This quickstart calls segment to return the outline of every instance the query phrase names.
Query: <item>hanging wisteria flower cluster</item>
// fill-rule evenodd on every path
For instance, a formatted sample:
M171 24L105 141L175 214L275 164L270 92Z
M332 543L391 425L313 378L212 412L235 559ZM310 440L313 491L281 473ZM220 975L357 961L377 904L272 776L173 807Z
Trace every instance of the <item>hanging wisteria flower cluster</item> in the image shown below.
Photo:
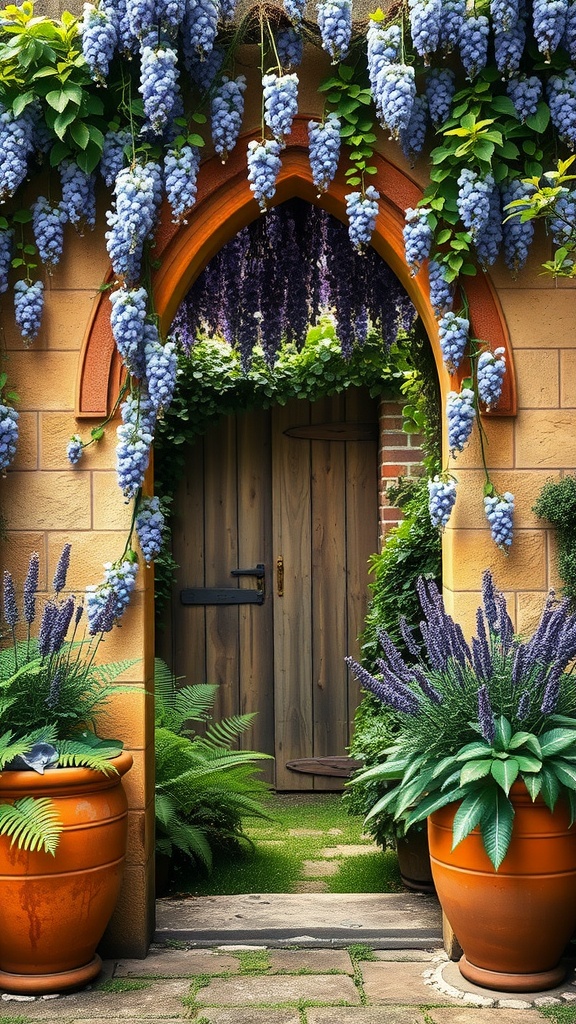
M391 270L372 249L362 257L356 252L344 225L326 212L301 200L291 200L275 208L263 219L254 222L220 250L194 284L179 308L173 326L174 337L188 351L202 335L220 336L239 350L244 367L250 366L254 346L260 345L269 364L274 365L281 343L286 340L302 347L308 329L321 315L332 314L344 355L350 355L354 346L364 343L370 325L378 332L387 347L395 340L400 330L410 330L416 315L410 299ZM283 254L281 262L277 258L278 250Z

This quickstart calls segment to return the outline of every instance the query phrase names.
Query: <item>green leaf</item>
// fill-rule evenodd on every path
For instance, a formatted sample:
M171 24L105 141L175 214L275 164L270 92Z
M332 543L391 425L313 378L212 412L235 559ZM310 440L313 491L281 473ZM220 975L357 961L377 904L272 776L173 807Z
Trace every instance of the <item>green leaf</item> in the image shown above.
M485 792L486 800L486 809L481 824L481 828L484 845L487 854L496 870L499 868L507 852L512 835L514 812L513 805L498 786L493 789Z
M488 759L472 761L465 764L460 773L460 785L463 786L471 782L485 777L491 772L492 762Z
M452 850L469 835L472 830L478 826L491 806L490 797L490 792L482 788L465 797L457 811L454 818Z
M90 140L90 132L84 123L80 121L76 121L71 127L70 134L79 147L83 150L85 150Z
M60 139L63 140L66 131L70 124L76 120L76 111L70 110L66 110L63 112L58 114L54 121L54 130Z
M518 775L519 771L519 766L516 758L509 758L505 760L495 760L492 764L491 769L491 773L498 784L508 796L511 787Z
M516 754L515 757L521 772L529 772L531 773L540 771L542 767L542 762L539 758Z
M32 211L22 209L17 211L12 215L12 219L15 223L24 224L28 223L32 221Z
M11 844L23 850L31 850L42 849L51 855L55 854L62 828L56 809L51 799L26 797L17 801L13 804L0 804L0 834L11 838Z
M502 715L497 717L496 716L495 724L496 730L495 741L495 745L502 750L508 749L512 734L512 728L510 722Z
M544 764L539 775L541 782L541 795L544 801L551 811L553 811L560 792L560 785L557 777L554 771Z
M497 95L492 98L491 107L499 113L506 114L511 116L517 118L516 110L512 101L509 97L502 95Z
M548 757L570 747L576 748L576 729L562 729L558 728L543 733L539 738L541 752L544 757Z
M61 113L65 110L69 103L69 98L66 92L62 90L52 90L46 96L46 102L56 111Z
M23 92L17 95L12 105L12 109L15 116L19 117L30 103L34 101L35 97L34 92Z
M451 229L442 229L438 234L436 238L436 244L441 245L445 244L450 238L452 234Z
M541 134L546 131L550 120L550 110L548 106L544 101L539 101L536 113L530 116L526 120L527 126L537 133Z
M343 81L347 83L351 81L354 75L354 67L347 65L341 63L338 68L338 72L339 76Z
M187 140L189 145L194 146L201 148L205 146L205 141L203 137L196 133L192 133L188 135Z
M536 799L540 792L542 784L541 775L530 774L522 776L524 782L533 802Z
M576 789L576 766L566 760L557 758L559 759L553 759L547 764L555 774L560 783L561 783L569 789Z
M494 143L486 139L481 139L474 142L472 149L475 156L478 160L488 163L491 161L495 147Z
M406 819L406 827L416 823L427 817L436 810L455 802L468 795L465 789L459 787L452 790L432 793L422 799Z
M520 731L513 734L508 744L508 750L515 750L522 746L526 747L540 759L542 756L542 752L539 740L534 734L522 731Z

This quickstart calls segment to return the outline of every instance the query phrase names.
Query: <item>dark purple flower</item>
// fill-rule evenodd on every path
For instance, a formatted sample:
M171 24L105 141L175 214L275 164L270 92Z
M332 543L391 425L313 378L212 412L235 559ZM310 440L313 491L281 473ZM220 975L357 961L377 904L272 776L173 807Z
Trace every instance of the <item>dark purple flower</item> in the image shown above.
M387 632L383 630L378 630L378 637L379 642L386 659L392 670L399 678L405 682L409 681L411 677L411 671L405 663L400 653Z
M418 700L415 694L401 684L393 687L375 678L365 669L350 657L344 659L362 687L372 693L384 704L407 715L414 716L419 714L420 708Z
M514 625L507 611L505 596L501 593L497 593L496 598L496 602L498 618L496 627L496 631L500 633L500 640L503 654L507 654L511 650L514 637Z
M29 562L29 566L24 586L23 594L24 602L24 619L29 625L34 621L36 608L35 607L39 578L39 557L38 553L33 553Z
M400 616L399 621L399 626L401 634L407 649L412 656L419 658L420 654L420 647L415 640L412 631L408 625L405 616Z
M77 627L80 621L83 614L84 609L82 604L80 604L76 607L75 618L75 628Z
M414 666L412 672L422 691L433 703L440 704L443 700L443 696L433 685L419 666Z
M58 611L54 621L50 643L50 654L58 652L64 643L68 629L74 613L75 605L74 598L70 596L63 602Z
M90 633L93 634L110 632L113 628L116 617L116 607L117 599L115 591L112 588L95 621L93 623L90 629Z
M39 654L43 657L47 656L50 652L51 648L52 634L58 614L58 606L53 602L48 602L44 608L38 638Z
M498 614L496 602L496 592L492 575L489 570L485 570L482 577L482 592L484 608L489 628L493 631L496 631L496 627L498 620Z
M64 546L57 565L53 581L53 588L57 595L63 590L66 584L66 579L70 561L71 544L67 543Z
M541 709L542 714L546 716L553 714L556 711L559 697L561 677L561 670L555 667L552 670L549 675L542 702Z
M472 662L474 671L478 678L487 682L491 678L493 670L491 655L486 635L483 611L479 607L476 617L478 635L472 639Z
M520 697L516 713L516 716L519 721L525 720L529 716L531 705L531 696L529 690L524 690Z
M493 743L495 736L495 721L486 685L482 684L478 690L478 715L481 732L485 740L490 743Z
M3 574L3 587L4 617L6 622L13 630L19 619L14 583L11 573L5 570Z

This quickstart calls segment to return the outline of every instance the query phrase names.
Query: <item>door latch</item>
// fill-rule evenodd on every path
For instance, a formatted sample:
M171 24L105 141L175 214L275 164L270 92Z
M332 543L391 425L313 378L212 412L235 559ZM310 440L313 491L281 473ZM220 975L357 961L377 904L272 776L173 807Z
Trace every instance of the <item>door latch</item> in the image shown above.
M283 557L279 556L276 561L277 588L277 592L278 596L284 596L284 566Z

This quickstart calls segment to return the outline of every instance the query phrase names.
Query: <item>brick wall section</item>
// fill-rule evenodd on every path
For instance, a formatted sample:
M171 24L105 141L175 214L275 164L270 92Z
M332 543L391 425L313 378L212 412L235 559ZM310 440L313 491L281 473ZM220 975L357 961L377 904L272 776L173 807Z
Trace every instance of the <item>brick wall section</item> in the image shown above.
M420 445L420 435L405 433L402 429L402 412L403 402L400 398L396 400L382 399L379 408L379 540L382 548L388 531L402 520L402 513L400 509L390 504L387 497L387 492L390 487L398 483L400 477L416 477L422 474L422 453Z

